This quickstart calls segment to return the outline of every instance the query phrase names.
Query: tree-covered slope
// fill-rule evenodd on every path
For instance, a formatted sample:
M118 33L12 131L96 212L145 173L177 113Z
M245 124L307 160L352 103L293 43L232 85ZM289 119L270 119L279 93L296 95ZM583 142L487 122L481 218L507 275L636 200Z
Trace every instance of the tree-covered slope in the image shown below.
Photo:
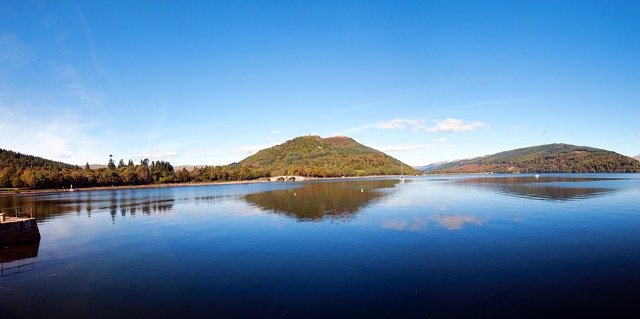
M128 165L121 160L117 167L111 158L109 164L100 169L81 168L77 166L38 157L0 149L0 188L27 188L31 189L58 188L76 188L102 186L137 185L143 185L153 183L165 183L191 181L187 171L176 173L169 162L159 161L149 163L148 160L141 161L140 165L135 165L130 159Z
M268 172L271 176L284 175L297 175L319 177L357 176L379 175L408 174L420 174L421 172L384 153L363 145L348 137L336 137L322 138L318 136L304 136L295 138L284 143L267 149L262 150L234 165Z
M470 173L493 172L497 173L568 172L640 172L640 163L632 158L610 151L590 147L556 143L517 149L471 159L452 162L441 165L432 169L427 173Z
M27 168L38 168L57 169L61 169L65 168L70 169L79 168L76 166L60 162L50 160L35 156L23 154L8 150L0 149L0 168L7 168L7 167L19 170Z

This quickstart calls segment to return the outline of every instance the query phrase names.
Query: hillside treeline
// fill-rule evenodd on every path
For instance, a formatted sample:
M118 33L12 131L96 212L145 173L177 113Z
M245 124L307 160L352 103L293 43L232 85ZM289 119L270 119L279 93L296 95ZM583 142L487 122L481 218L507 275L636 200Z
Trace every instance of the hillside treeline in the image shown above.
M563 144L548 144L503 152L483 157L444 164L429 172L432 173L475 173L482 172L511 173L515 172L526 173L629 173L640 172L640 162L632 158L610 151L588 147Z
M363 145L348 137L338 137L322 138L318 136L304 136L295 138L284 143L267 149L262 150L238 163L237 165L267 170L275 176L280 175L297 175L309 177L325 177L391 175L407 174L413 175L422 173L407 165L403 165L400 161L379 151Z
M280 145L263 150L237 163L221 166L208 166L196 168L190 171L185 169L177 170L168 162L143 160L137 164L130 160L126 163L122 159L116 164L111 157L106 168L91 169L87 163L84 168L0 149L0 188L21 188L40 189L73 188L104 186L143 185L158 183L181 183L255 180L260 178L283 175L296 175L308 177L329 177L410 174L422 173L383 153L363 145L350 138L344 137L321 138L317 136L297 137Z
M175 171L169 162L160 162L143 163L136 165L113 168L87 169L75 168L56 168L30 167L22 169L7 167L0 169L0 188L19 188L40 189L73 188L107 186L144 185L159 183L215 182L220 181L233 181L250 180L269 176L269 173L252 169L248 169L241 167L216 166L196 168L190 172L185 169Z

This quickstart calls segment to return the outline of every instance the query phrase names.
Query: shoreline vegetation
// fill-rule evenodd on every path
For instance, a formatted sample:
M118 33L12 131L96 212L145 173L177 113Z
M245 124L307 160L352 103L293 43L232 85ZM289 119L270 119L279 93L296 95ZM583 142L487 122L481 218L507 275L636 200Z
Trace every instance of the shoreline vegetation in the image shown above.
M485 156L433 165L424 171L428 173L446 173L450 174L491 172L496 173L636 173L640 172L640 162L635 159L611 151L590 147L559 143L549 144L515 149Z
M640 161L609 151L589 147L564 144L552 144L523 148L471 159L445 163L420 171L384 153L361 144L350 138L342 136L323 138L316 136L302 136L260 151L239 162L225 165L193 167L190 171L185 168L176 170L168 161L151 161L144 159L137 165L130 158L127 163L122 159L116 164L111 154L106 167L92 169L88 163L84 167L48 160L43 158L0 149L0 194L27 193L37 190L44 192L56 192L80 189L100 189L166 187L176 185L203 185L229 183L253 183L263 181L286 181L308 179L321 179L433 174L532 173L631 173L640 172Z
M322 138L318 136L302 136L261 151L239 162L226 165L195 167L191 170L184 168L177 170L167 161L151 161L144 159L137 165L130 158L126 164L123 158L116 164L111 154L106 167L94 169L87 162L84 168L74 165L53 161L38 157L0 149L0 188L29 189L59 189L170 184L216 183L223 182L242 182L284 176L297 176L305 178L331 178L403 174L416 175L421 172L384 153L365 146L348 137Z
M375 175L367 176L333 177L308 177L291 175L293 176L281 176L266 178L262 178L251 180L228 181L206 182L165 183L137 185L100 186L79 188L31 189L7 188L0 188L0 196L7 195L27 195L50 194L54 194L72 192L85 192L94 191L117 190L136 189L159 188L181 187L200 186L223 185L246 184L272 183L287 182L316 181L345 180L380 178L388 178L399 177L399 175ZM284 180L277 180L280 178L284 178Z

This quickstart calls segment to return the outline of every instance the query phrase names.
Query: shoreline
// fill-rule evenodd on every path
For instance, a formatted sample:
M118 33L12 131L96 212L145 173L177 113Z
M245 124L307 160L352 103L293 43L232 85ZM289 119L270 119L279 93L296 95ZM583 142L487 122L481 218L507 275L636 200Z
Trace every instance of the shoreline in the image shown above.
M205 182L185 183L169 183L157 184L135 185L105 186L81 188L74 188L72 192L68 189L32 189L4 190L0 191L0 196L17 195L32 195L51 194L75 192L86 192L112 190L140 189L153 188L183 187L196 186L230 185L239 184L277 183L292 182L314 181L319 180L337 180L393 177L401 175L378 175L364 176L342 177L308 177L291 175L287 175L286 178L294 177L295 181L281 181L276 179L282 176L270 177L269 180L264 179L237 181Z

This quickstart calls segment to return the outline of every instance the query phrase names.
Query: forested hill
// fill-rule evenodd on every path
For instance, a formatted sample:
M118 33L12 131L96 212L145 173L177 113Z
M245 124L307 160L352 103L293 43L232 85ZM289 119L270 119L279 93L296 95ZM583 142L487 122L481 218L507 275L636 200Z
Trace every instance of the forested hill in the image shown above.
M10 167L15 169L20 170L27 168L36 168L59 169L64 169L62 168L71 169L78 168L77 166L55 161L50 160L35 156L23 154L8 150L0 149L0 169L3 168Z
M589 172L615 172L619 173L630 172L640 172L640 162L630 157L606 150L583 146L556 143L517 149L476 158L446 163L432 168L426 173L482 173L486 172L503 173L547 173L556 172L569 173L574 172L578 173Z
M127 164L121 159L117 166L111 157L108 163L104 168L90 169L88 163L84 168L74 165L54 161L31 155L26 155L11 151L0 149L0 188L27 188L31 189L56 188L70 188L73 184L75 188L85 187L131 185L142 185L154 183L165 183L185 181L190 181L190 174L186 171L175 172L170 163L161 161L150 162L146 159L135 165L130 159Z
M360 176L406 174L410 175L421 174L421 172L384 153L363 145L348 137L336 137L322 138L318 136L304 136L295 138L284 143L267 149L262 150L234 165L265 172L272 176L283 175L296 175L318 177Z
M363 176L373 175L408 174L406 175L422 173L383 153L360 144L346 137L321 138L317 136L309 136L296 138L285 143L259 152L238 163L221 166L210 166L176 169L168 162L143 160L137 165L131 159L126 162L121 158L117 163L110 157L106 166L93 170L88 163L82 168L76 166L10 151L0 150L0 188L27 188L31 189L83 187L135 185L162 183L210 182L251 180L280 175L298 175L314 177Z

